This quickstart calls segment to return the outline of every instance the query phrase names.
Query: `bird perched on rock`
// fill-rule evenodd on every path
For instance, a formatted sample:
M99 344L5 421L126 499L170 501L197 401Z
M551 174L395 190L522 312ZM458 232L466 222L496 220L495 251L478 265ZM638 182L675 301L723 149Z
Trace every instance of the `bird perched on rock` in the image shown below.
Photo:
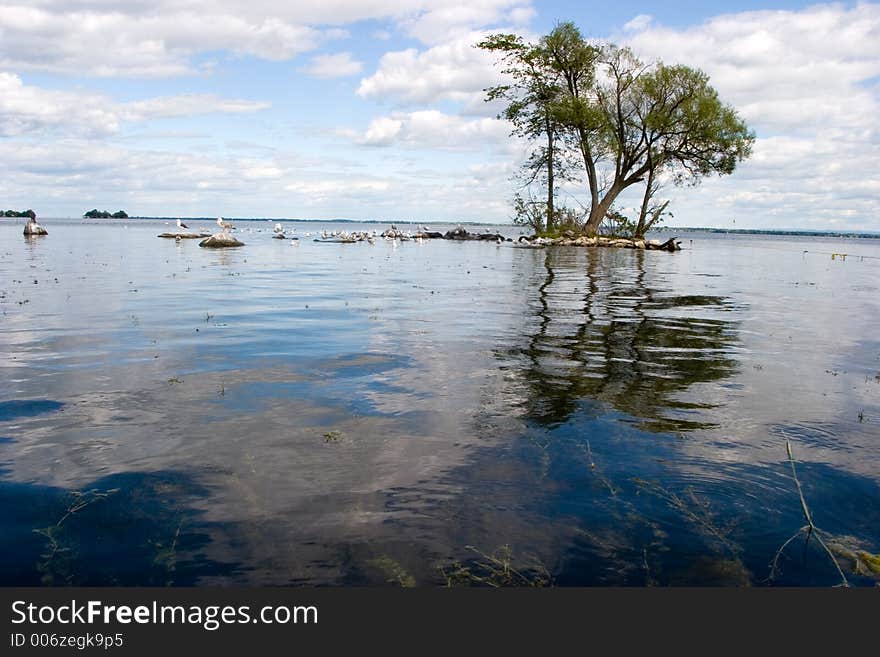
M176 224L178 228L187 229L188 231L188 226L182 222L180 218L177 218L176 223Z
M221 228L224 232L227 232L235 226L232 223L224 221L222 217L218 217L216 222Z

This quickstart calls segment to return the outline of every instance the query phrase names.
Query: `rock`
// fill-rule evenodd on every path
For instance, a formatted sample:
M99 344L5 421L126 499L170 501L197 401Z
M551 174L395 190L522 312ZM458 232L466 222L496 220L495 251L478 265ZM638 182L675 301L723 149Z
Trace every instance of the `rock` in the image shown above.
M503 242L505 238L501 234L483 233L471 233L462 227L457 227L457 228L449 231L442 237L445 239L459 241L492 241L497 242L500 238Z
M27 236L42 235L48 235L48 231L37 223L34 219L25 223L23 234Z
M222 232L214 234L200 242L198 246L213 248L240 247L244 245L244 243L238 240L229 233Z
M207 233L162 233L157 236L161 238L176 239L176 240L183 239L198 239L203 238L210 237L211 234Z
M462 227L458 227L458 228L448 231L444 234L444 239L451 240L467 240L469 236L467 230Z

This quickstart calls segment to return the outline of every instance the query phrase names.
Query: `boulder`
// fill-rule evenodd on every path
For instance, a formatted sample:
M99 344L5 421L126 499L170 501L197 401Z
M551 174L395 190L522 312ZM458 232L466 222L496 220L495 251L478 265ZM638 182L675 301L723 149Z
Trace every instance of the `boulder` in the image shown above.
M36 221L29 221L25 224L23 234L27 236L40 235L47 235L48 231L37 223Z
M500 238L503 242L505 239L502 235L489 233L471 233L462 227L458 227L458 228L448 231L442 237L447 240L464 241L490 241L497 242Z
M462 227L458 227L458 228L448 231L444 234L444 239L451 240L465 240L469 239L469 234L466 229Z
M199 246L203 247L216 248L239 247L244 245L244 243L238 240L229 233L223 232L214 234L200 242Z

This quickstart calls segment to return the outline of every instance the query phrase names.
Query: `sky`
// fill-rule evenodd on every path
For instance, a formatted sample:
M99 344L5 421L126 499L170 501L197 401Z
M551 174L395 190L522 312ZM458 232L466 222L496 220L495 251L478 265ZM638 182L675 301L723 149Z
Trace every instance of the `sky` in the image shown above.
M701 2L486 0L299 0L285 3L272 0L1 0L0 5L0 209L34 209L42 217L75 217L94 207L141 216L208 216L325 219L510 222L510 201L519 184L513 178L528 146L509 137L510 126L496 118L499 107L484 101L484 89L500 80L497 64L473 45L487 34L504 30L535 40L561 21L574 21L588 38L628 45L644 60L686 64L704 70L723 101L734 106L757 135L752 157L731 176L705 179L697 188L665 188L673 216L666 222L679 226L880 231L880 3L819 4L789 1ZM582 180L560 189L559 201L574 208L584 201ZM618 203L625 211L637 202L632 193Z

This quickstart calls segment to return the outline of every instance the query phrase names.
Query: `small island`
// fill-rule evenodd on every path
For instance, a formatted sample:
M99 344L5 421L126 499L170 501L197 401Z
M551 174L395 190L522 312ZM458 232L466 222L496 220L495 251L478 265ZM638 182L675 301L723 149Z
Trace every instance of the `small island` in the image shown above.
M119 210L111 214L108 210L100 211L96 209L89 210L83 214L83 218L113 218L122 219L129 218L129 216L124 210Z
M23 211L7 210L0 212L0 216L8 218L23 218L27 217L32 219L36 219L36 214L34 210L30 209Z

